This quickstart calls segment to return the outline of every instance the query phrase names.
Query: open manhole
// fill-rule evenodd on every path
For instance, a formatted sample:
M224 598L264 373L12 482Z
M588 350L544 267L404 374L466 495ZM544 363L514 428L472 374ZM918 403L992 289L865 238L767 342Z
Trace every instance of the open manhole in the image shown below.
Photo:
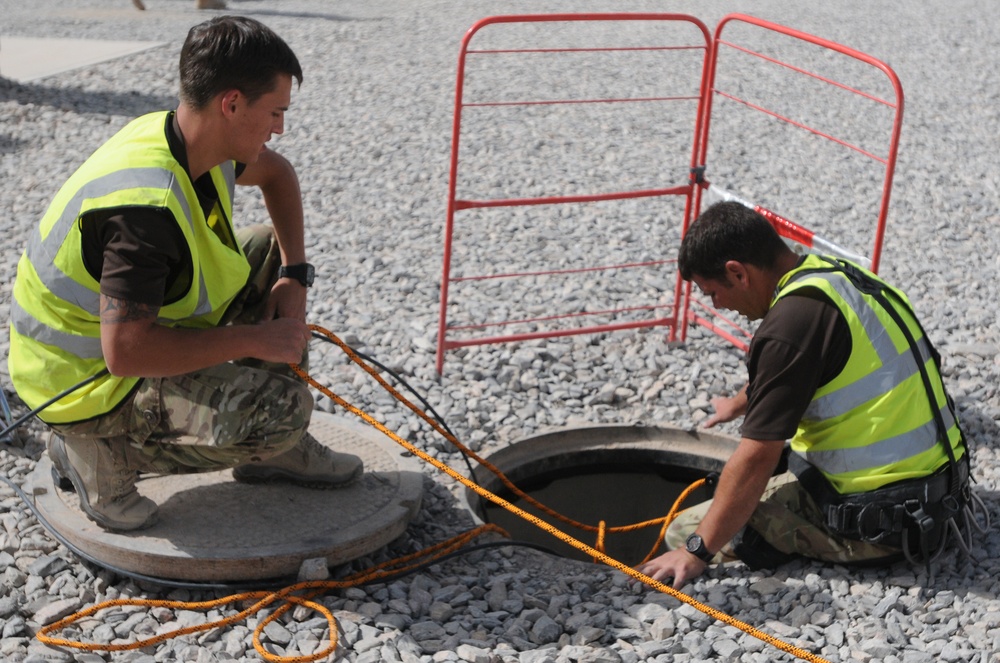
M721 469L739 442L728 436L664 427L611 425L559 430L523 439L487 458L524 493L575 522L596 526L603 520L608 528L638 523L665 516L679 495L693 482ZM466 489L466 498L472 512L482 521L498 524L510 533L513 539L539 544L566 558L590 561L590 557L535 525ZM630 565L640 562L658 541L659 526L607 535L604 549L609 556ZM478 484L575 538L593 547L597 534L564 524L513 494L494 474L480 466L475 472ZM685 498L683 509L709 498L706 489L700 488Z

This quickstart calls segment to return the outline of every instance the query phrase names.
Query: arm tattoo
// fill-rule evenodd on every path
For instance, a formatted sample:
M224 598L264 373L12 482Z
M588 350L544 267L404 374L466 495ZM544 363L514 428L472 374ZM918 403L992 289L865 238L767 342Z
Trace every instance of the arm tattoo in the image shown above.
M158 312L158 307L151 306L124 299L101 295L101 311L100 318L102 323L109 324L122 323L151 318L155 318Z

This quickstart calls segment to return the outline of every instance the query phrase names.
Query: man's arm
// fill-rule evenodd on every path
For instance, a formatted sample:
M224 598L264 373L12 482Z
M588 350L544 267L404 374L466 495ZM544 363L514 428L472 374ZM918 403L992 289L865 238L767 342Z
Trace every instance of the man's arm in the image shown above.
M157 323L158 308L117 298L101 295L101 339L103 353L109 369L113 375L141 377L166 377L187 373L244 357L283 363L299 362L310 335L309 329L302 321L292 318L281 318L254 325L233 325L215 328L197 329L170 328Z
M262 193L267 210L272 221L282 260L283 265L295 265L306 261L304 242L304 215L300 188L295 169L285 158L271 150L265 148L256 162L248 164L237 180L238 184L259 187ZM265 319L276 317L290 317L305 321L307 289L296 280L285 278L276 283L269 298Z
M763 441L743 438L724 468L710 508L696 531L703 539L708 550L715 553L728 543L747 522L757 506L769 480L778 464L784 447L784 440ZM673 588L679 588L702 573L707 565L692 554L683 549L669 551L639 567L639 571L657 580L672 578Z

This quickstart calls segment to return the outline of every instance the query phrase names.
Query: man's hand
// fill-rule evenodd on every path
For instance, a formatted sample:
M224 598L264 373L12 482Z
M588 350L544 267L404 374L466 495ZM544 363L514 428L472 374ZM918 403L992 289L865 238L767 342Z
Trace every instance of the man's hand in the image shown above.
M271 320L277 318L289 318L305 322L307 295L308 289L294 279L279 279L272 288L266 304L264 315L264 320Z
M744 413L740 408L738 395L733 397L714 397L709 401L716 412L703 422L703 428L709 428L717 424L732 421Z
M674 589L680 589L689 581L700 575L707 568L707 564L685 550L677 549L663 554L639 566L637 570L660 582L669 582Z
M279 363L297 363L302 361L302 355L311 336L310 329L301 321L293 318L285 317L263 322L255 326L260 336L256 340L260 344L253 356L262 360Z
M713 397L710 402L716 413L706 419L702 426L705 428L709 428L719 423L729 422L745 414L747 407L747 402L746 385L737 394L731 397Z

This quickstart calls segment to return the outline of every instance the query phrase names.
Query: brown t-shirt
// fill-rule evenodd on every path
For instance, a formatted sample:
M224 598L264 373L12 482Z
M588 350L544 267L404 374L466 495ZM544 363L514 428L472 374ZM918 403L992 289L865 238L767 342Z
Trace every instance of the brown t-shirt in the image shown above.
M104 209L84 215L80 222L83 260L89 274L100 283L100 294L156 307L172 303L183 297L191 286L193 271L189 247L177 222L169 209L134 206ZM168 113L164 129L171 153L185 171L189 171L184 143L173 129L173 113ZM206 173L194 183L200 203L207 216L219 198L210 175ZM240 174L245 166L237 164L236 175Z
M845 367L851 352L852 341L848 325L838 308L817 288L800 288L794 293L780 299L766 314L752 340L747 361L749 380L747 392L748 402L741 430L742 437L760 440L787 440L794 436L799 423L816 390L837 376Z

